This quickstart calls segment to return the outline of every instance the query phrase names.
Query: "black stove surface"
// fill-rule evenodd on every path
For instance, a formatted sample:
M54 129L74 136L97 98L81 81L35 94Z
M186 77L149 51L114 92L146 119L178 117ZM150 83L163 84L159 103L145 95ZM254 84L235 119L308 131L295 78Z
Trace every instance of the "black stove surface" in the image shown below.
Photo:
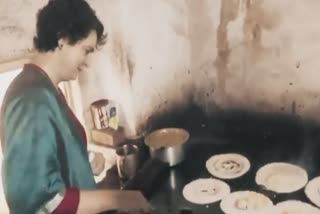
M170 170L170 172L165 174L163 180L155 190L150 198L150 202L156 209L158 213L197 213L202 214L223 213L219 206L220 202L206 205L199 205L193 204L185 200L182 194L183 187L188 183L195 179L212 177L206 169L205 164L206 160L213 155L223 153L238 153L247 157L251 164L250 170L242 177L230 180L225 180L230 186L232 191L247 190L256 191L264 194L270 198L274 203L290 199L295 199L311 203L304 194L304 189L288 194L277 194L266 190L259 186L255 182L255 175L258 169L264 165L273 162L286 162L298 165L306 169L310 180L316 176L320 176L320 140L320 128L319 124L308 121L304 121L297 117L289 115L261 114L236 111L231 112L223 112L209 117L201 117L200 114L186 114L173 120L160 123L153 127L158 128L170 126L186 128L190 133L192 137L187 144L187 156L185 161Z

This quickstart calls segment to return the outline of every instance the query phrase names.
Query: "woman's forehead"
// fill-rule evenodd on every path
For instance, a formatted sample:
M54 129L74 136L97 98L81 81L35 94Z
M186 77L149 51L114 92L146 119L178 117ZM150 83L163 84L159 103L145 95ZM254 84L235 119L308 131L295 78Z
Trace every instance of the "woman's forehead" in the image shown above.
M95 31L91 31L86 38L80 41L79 42L79 43L81 46L94 47L92 48L96 47L97 43L97 33Z

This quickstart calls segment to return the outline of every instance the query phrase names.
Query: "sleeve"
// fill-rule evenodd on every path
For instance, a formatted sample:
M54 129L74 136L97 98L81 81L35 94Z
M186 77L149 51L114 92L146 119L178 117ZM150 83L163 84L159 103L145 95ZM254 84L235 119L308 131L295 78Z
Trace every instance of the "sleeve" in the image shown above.
M79 190L66 188L60 172L60 165L57 154L57 145L56 130L53 121L54 116L47 102L32 102L21 99L17 99L9 103L3 115L4 153L2 171L2 178L5 195L10 210L12 214L29 213L54 213L58 214L63 213L76 213L79 201Z
M79 189L73 188L68 188L66 191L62 201L60 202L58 206L53 212L53 214L64 214L68 213L72 214L76 214L80 198L80 194Z

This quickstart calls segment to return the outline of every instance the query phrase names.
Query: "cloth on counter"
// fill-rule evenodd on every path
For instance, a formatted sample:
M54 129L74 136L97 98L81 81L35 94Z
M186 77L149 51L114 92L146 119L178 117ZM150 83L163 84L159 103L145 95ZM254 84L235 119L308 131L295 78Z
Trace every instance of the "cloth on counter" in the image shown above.
M98 176L94 176L95 182L98 183L102 181L105 177L107 173L106 172L115 164L116 160L116 155L114 149L99 145L97 145L91 142L88 142L87 146L88 152L98 153L102 153L102 154L105 159L105 163L104 170Z

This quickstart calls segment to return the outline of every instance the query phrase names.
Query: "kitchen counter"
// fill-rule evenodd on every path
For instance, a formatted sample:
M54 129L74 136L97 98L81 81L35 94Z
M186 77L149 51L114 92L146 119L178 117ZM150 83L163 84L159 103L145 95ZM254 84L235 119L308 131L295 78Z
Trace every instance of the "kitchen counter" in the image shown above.
M304 188L298 191L290 194L278 194L265 190L255 183L255 175L258 169L267 163L276 162L287 162L299 165L306 169L308 173L309 180L316 176L320 176L320 138L320 125L310 121L304 121L297 117L291 116L261 114L237 112L220 113L210 118L203 117L199 117L199 114L184 116L171 122L165 121L153 127L155 129L163 127L179 127L187 129L191 133L191 138L187 143L186 160L180 164L167 171L157 178L157 182L148 198L150 202L156 209L156 214L185 214L189 213L200 214L216 214L223 213L219 206L220 202L206 205L199 205L193 204L185 200L182 194L183 187L188 183L199 178L207 178L212 177L206 169L205 164L206 160L213 155L223 153L239 153L247 157L251 163L251 168L246 174L239 178L228 180L224 180L231 186L231 191L248 190L256 191L265 194L275 203L289 199L297 199L310 203L304 194Z

